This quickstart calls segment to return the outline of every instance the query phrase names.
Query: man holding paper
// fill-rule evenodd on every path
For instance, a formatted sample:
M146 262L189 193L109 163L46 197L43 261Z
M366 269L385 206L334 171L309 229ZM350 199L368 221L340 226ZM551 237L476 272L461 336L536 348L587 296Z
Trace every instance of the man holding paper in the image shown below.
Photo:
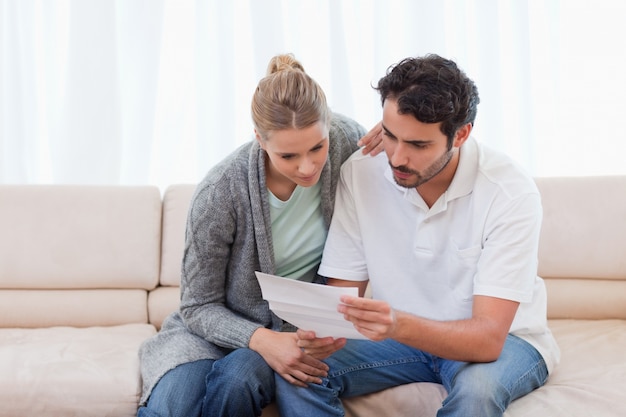
M344 416L340 397L356 396L407 383L423 381L442 383L449 393L437 416L501 416L511 401L543 385L559 359L559 351L546 321L546 295L543 281L536 275L538 243L542 213L540 196L533 181L507 157L485 147L471 137L479 99L475 85L453 62L435 55L405 60L392 67L377 85L383 104L382 132L385 153L371 159L355 154L344 163L337 191L335 211L319 271L333 285L366 287L370 283L373 299L343 295L338 309L367 340L349 340L343 348L334 352L333 338L315 338L314 332L299 330L299 345L310 355L324 359L330 369L320 384L298 387L277 376L277 399L281 416Z

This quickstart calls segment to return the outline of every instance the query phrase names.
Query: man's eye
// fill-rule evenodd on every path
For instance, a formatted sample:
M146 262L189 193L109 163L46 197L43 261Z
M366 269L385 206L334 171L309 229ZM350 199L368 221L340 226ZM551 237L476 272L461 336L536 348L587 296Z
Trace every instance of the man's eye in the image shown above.
M294 155L282 155L281 158L287 160L293 159Z

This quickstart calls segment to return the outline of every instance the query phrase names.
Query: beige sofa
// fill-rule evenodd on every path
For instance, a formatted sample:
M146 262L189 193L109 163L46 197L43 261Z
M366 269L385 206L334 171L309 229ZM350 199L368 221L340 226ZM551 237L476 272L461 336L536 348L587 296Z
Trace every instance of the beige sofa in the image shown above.
M141 387L137 354L140 343L157 331L164 317L177 306L185 218L193 185L179 185L168 188L162 197L157 187L53 186L4 186L0 186L0 417L43 416L134 416ZM562 349L562 360L546 386L512 403L504 416L626 417L626 177L537 178L545 209L540 248L540 275L545 278L549 293L548 313L551 327ZM445 394L438 384L412 384L345 401L349 416L434 416ZM264 417L278 415L272 405L263 412Z

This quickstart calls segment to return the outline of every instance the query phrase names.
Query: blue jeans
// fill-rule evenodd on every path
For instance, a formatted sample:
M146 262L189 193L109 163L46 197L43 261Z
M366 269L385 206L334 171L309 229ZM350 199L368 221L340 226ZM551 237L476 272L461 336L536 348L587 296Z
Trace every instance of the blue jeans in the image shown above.
M263 408L273 400L275 391L274 372L259 354L249 349L242 348L236 350L219 360L201 360L180 365L166 373L155 386L145 407L139 408L137 417L193 417L260 416Z
M349 340L345 347L325 360L331 369L322 384L309 384L308 388L296 387L276 374L276 399L281 417L313 415L317 417L345 415L340 398L357 396L412 382L434 382L443 384L448 394L436 416L441 417L483 417L502 416L511 401L528 393L544 384L548 375L544 360L534 347L516 336L509 335L498 361L488 363L469 363L443 359L391 340L379 342L359 340Z

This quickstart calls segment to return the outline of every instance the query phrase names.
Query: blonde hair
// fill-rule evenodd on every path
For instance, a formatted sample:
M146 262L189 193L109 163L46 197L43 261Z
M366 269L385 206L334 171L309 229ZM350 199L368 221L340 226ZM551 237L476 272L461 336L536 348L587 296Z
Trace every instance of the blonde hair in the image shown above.
M323 90L305 71L300 62L296 60L293 54L283 54L273 57L269 62L266 75L259 83L253 95L251 109L253 124L258 134L266 141L268 132L293 128L300 129L308 127L320 121L328 125L330 118L330 113Z

